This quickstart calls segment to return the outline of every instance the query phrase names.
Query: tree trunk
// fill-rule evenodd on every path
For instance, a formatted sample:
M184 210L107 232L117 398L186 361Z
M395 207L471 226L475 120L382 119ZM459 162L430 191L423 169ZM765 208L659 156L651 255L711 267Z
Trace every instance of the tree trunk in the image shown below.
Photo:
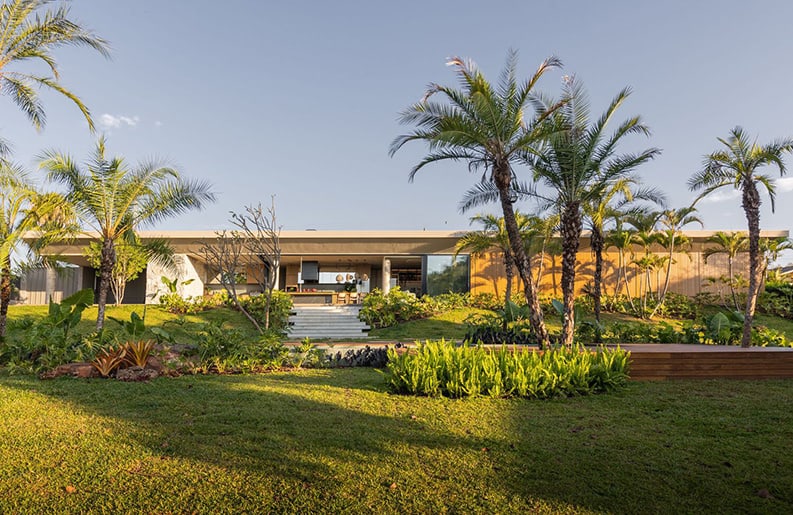
M728 255L728 265L729 285L733 302L734 309L739 312L739 307L736 294L735 287L734 271L733 269L734 259L732 255Z
M519 230L514 211L510 188L512 175L508 163L495 166L493 173L493 177L498 190L502 208L505 226L516 265L524 287L524 293L531 312L530 317L530 322L541 349L547 348L550 343L548 333L544 323L543 314L532 279L530 260L523 245L523 240Z
M8 261L0 266L0 342L5 338L6 330L8 306L9 306L12 289L12 280L10 264Z
M651 320L653 317L663 304L667 295L668 290L670 282L672 262L673 262L673 256L675 241L675 236L673 233L670 239L670 246L665 280L662 292L660 293L659 300L656 306L650 315Z
M505 307L511 299L512 293L512 285L514 278L514 266L513 259L511 253L509 249L504 249L504 260L506 281L505 298Z
M747 180L743 182L743 195L742 204L747 218L749 233L749 255L750 259L748 292L741 347L751 347L751 332L759 289L759 277L761 272L760 239L760 198L754 182Z
M102 242L102 247L100 257L100 278L98 296L97 302L98 308L96 327L96 332L101 332L103 328L105 315L105 310L107 298L107 293L110 287L112 272L116 258L114 244L113 240L105 237Z
M575 289L575 270L577 254L582 226L582 220L580 210L580 205L577 201L565 205L561 217L561 231L563 252L562 259L562 274L561 283L563 298L563 322L561 343L568 347L572 347L575 326L574 311Z
M601 230L597 228L593 228L591 235L591 247L595 255L595 265L593 281L593 289L594 311L595 320L600 324L601 306L602 274L603 264L603 256L604 238Z

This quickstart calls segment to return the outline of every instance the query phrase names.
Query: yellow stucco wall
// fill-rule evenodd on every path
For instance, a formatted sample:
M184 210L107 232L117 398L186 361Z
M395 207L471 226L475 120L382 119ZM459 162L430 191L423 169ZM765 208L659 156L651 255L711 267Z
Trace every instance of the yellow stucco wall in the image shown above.
M670 291L692 296L704 291L714 292L717 288L705 280L709 277L727 276L727 256L722 254L712 255L706 263L701 252L705 246L701 244L696 244L687 252L674 252L669 285ZM489 252L471 256L471 293L494 293L502 296L506 288L505 269L501 252L495 249ZM539 293L561 297L561 256L544 256L543 267ZM580 293L586 284L592 282L594 271L594 255L587 249L578 252L578 262L576 270L576 291ZM614 295L617 284L619 255L615 250L604 253L603 280L603 290L605 294ZM638 295L647 279L645 273L640 273L634 265L629 264L627 272L628 286L633 296ZM748 277L748 254L742 253L736 258L734 266L735 273ZM666 268L650 274L651 290L655 291L659 282L663 285L666 275ZM532 270L536 277L541 257L535 254L532 259ZM635 254L625 256L628 263L644 255L644 251L636 249ZM512 291L522 290L522 284L516 270ZM654 253L660 256L669 256L659 246ZM625 293L625 285L620 285L620 293Z

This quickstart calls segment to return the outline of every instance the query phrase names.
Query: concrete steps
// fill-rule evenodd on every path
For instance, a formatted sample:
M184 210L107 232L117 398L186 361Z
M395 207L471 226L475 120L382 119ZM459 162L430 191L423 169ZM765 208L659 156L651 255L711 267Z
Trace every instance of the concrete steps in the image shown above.
M336 339L351 338L356 339L368 337L369 326L357 319L361 306L353 305L334 305L332 306L293 306L289 319L289 331L288 335L290 339L317 338L331 338Z

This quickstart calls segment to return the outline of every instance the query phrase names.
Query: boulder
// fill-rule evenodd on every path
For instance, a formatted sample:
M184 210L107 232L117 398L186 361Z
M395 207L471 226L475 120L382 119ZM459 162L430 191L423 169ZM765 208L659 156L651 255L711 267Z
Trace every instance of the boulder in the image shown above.
M50 379L58 377L67 376L82 378L92 378L99 377L98 371L94 368L92 364L85 362L80 362L76 363L71 363L60 365L54 369L41 374L41 379Z
M154 369L138 367L128 367L130 368L119 369L116 373L116 379L123 381L129 382L148 381L159 376L159 373Z

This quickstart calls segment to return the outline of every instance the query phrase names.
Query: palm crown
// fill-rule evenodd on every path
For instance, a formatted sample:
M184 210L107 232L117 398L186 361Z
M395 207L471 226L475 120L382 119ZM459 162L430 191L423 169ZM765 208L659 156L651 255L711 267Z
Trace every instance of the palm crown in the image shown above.
M41 13L41 9L51 3L51 0L17 0L0 4L0 91L9 96L30 120L38 130L46 123L46 115L37 92L40 87L52 90L68 98L78 106L93 131L93 123L87 108L80 99L60 83L59 69L51 51L64 46L87 46L108 57L109 51L107 42L69 18L69 8L64 6ZM48 68L49 74L19 70L17 65L31 61L42 63Z

